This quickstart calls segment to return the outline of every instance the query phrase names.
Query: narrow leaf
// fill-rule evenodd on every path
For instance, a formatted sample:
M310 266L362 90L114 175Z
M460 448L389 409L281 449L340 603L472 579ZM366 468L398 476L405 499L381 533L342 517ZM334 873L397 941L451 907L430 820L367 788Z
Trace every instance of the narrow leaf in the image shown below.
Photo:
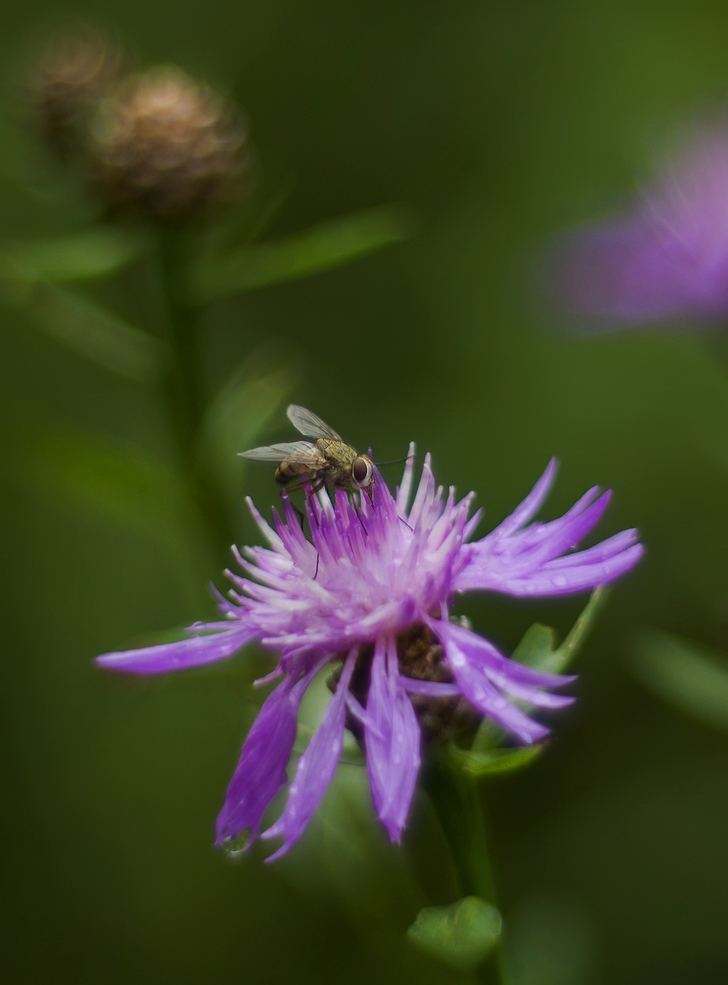
M454 746L450 747L450 754L455 764L465 772L475 777L515 771L527 765L540 755L544 748L545 744L539 744L512 749L506 748L485 749L481 751L460 749Z
M545 669L557 651L556 640L556 633L553 628L538 623L530 626L512 653L512 658L516 661L539 670Z
M130 262L139 253L140 241L116 230L97 229L57 239L8 245L5 249L7 257L14 267L16 275L29 282L42 281L57 282L94 279L112 274Z
M650 630L643 633L634 643L632 668L643 684L651 691L679 710L696 718L703 723L723 730L728 729L728 658L693 642L656 630Z
M390 206L370 210L328 222L278 241L245 248L200 264L193 275L199 302L207 302L240 292L317 274L347 263L405 238L409 231L409 222L402 207Z
M184 537L195 524L194 509L184 492L181 480L161 463L144 451L133 446L117 444L96 436L70 430L45 434L29 451L29 463L41 483L114 520L174 543Z
M573 661L586 640L591 629L608 596L609 590L608 586L599 586L592 592L588 601L564 641L557 648L555 644L556 634L552 628L537 624L530 627L512 654L514 659L538 670L553 673L562 673Z
M144 382L153 380L160 374L169 358L167 344L135 328L88 299L69 289L45 283L38 283L14 301L19 308L43 331L92 361L120 375Z
M571 630L557 651L559 655L552 665L544 669L559 673L563 671L575 658L586 640L611 591L611 585L602 585L593 590L585 607L580 614Z
M201 427L199 451L202 461L216 476L221 489L232 503L240 503L241 476L244 464L238 453L258 444L259 436L286 398L292 385L292 374L286 365L270 365L270 361L259 355L246 360L234 374L209 406Z
M422 908L407 932L408 939L419 948L450 965L463 970L471 970L479 966L493 950L501 935L502 921L499 911L492 905L475 896L468 896L451 905Z
M556 646L556 632L554 628L534 623L526 632L512 654L512 659L537 670L552 673L562 673L576 657L608 595L609 587L599 586L591 594L589 599L561 646ZM471 751L473 756L491 756L506 739L505 731L486 717L481 724L473 740ZM518 768L528 762L538 753L513 762L513 768ZM494 766L473 774L478 775L496 771ZM540 751L542 746L532 747ZM528 750L519 750L525 754ZM524 703L522 707L530 707Z

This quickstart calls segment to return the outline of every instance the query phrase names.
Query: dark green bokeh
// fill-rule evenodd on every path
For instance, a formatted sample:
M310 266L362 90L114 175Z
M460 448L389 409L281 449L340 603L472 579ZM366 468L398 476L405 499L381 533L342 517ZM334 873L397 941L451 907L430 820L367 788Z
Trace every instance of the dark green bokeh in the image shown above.
M534 259L552 234L617 200L644 171L653 146L691 113L728 97L728 9L714 0L516 3L230 2L87 3L79 13L127 37L143 62L173 61L230 89L248 114L262 169L293 188L270 234L283 235L337 215L393 201L412 203L420 220L412 241L322 276L256 292L212 307L206 324L211 387L254 340L273 339L298 368L297 399L382 460L401 457L410 438L432 453L438 480L477 491L490 525L511 510L555 453L563 465L547 514L556 515L594 482L616 489L601 535L638 524L649 547L643 566L619 586L579 665L578 704L559 718L552 747L529 771L491 783L489 797L503 907L527 985L723 983L728 973L724 888L728 881L728 740L649 697L629 673L629 641L637 627L651 624L720 647L728 647L728 526L726 522L728 387L711 338L640 333L588 338L565 336L529 288ZM456 982L463 976L432 965L402 938L420 906L453 899L441 843L424 803L418 803L407 845L417 857L417 883L373 823L341 816L339 832L316 826L287 858L268 868L257 850L236 867L211 848L213 821L254 709L244 657L238 678L221 673L139 684L114 681L92 667L91 657L142 633L212 615L205 584L212 571L193 540L175 550L147 530L123 527L44 486L32 453L39 432L76 425L166 455L168 443L159 409L143 387L106 376L40 334L16 312L3 307L3 463L6 774L2 838L7 854L3 959L9 980L48 983L245 981ZM11 177L26 155L21 77L38 22L58 15L57 4L32 1L0 13L3 77L0 236L17 240L63 231L74 206L25 200ZM583 600L552 604L469 600L465 608L480 630L510 648L537 618L567 628ZM248 469L243 490L265 505L276 496L266 469ZM127 316L129 283L119 281L102 296ZM343 767L339 787L358 786L354 767ZM568 969L549 973L566 952Z

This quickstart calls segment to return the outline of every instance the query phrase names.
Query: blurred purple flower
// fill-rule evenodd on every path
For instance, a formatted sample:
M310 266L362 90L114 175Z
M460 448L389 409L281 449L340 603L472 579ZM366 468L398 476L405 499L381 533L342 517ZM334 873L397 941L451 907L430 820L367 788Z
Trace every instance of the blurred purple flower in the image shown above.
M595 225L567 239L557 262L556 287L560 300L575 311L617 322L643 322L669 318L690 317L708 321L724 319L728 316L728 122L700 132L671 162L662 167L655 189L643 193L631 214Z
M144 674L178 670L229 657L251 639L280 654L278 666L268 678L283 678L264 703L246 740L217 822L217 845L244 833L256 838L264 813L283 782L294 744L298 708L307 686L329 662L341 663L336 690L305 753L300 758L283 815L263 836L285 836L279 855L298 840L328 787L340 756L347 717L361 731L374 806L392 841L398 841L406 823L420 763L421 731L413 703L463 699L526 744L542 738L548 731L509 700L555 709L573 700L543 691L574 679L540 672L506 658L491 643L447 617L454 595L469 590L490 590L517 596L556 596L583 591L615 579L629 570L643 553L631 529L583 551L568 553L600 519L610 495L591 488L561 519L526 526L541 505L554 479L554 460L523 503L484 539L467 543L481 514L467 518L473 493L456 503L452 487L446 499L435 485L428 455L411 508L414 445L395 499L379 475L369 498L355 506L344 490L336 490L333 503L326 495L306 497L312 541L307 540L292 506L284 493L285 521L275 511L271 528L249 500L250 509L270 547L247 548L235 558L247 577L227 572L235 587L230 600L218 599L226 621L194 625L189 640L100 656L97 662L111 669ZM440 647L446 672L433 680L414 677L407 660L408 646L417 638Z

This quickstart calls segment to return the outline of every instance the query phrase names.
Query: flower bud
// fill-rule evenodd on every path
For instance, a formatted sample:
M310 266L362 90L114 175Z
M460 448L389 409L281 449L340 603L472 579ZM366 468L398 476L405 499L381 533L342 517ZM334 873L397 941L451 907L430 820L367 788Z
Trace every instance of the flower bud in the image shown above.
M240 185L247 169L245 135L241 124L227 105L208 87L197 82L175 66L154 69L129 80L102 104L92 133L89 151L92 182L113 215L132 213L157 222L178 223L203 215L222 200L230 197Z
M96 101L104 95L118 78L123 62L122 50L100 33L88 27L83 27L55 37L45 47L36 61L31 80L33 97L45 136L55 151L65 156L83 141L82 132L85 120Z

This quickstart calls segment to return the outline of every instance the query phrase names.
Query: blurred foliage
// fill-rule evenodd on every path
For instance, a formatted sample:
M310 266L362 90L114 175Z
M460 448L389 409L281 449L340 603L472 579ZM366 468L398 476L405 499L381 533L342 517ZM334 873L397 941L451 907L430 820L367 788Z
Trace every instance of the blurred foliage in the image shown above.
M452 905L422 908L416 920L408 930L408 938L417 946L448 964L467 970L479 966L491 952L500 937L502 921L498 910L490 904L474 896L467 896Z
M724 730L728 728L728 659L688 640L684 640L667 633L652 630L642 634L636 639L633 649L633 668L636 674L651 691L681 711L710 726Z
M232 216L224 234L199 237L200 270L229 293L204 312L204 385L212 408L198 448L228 499L250 493L263 511L277 496L269 470L224 463L229 449L256 430L268 440L286 433L275 406L293 396L382 460L399 459L412 438L432 453L437 480L476 491L486 510L483 530L511 511L555 453L563 468L544 515L555 516L596 480L616 493L598 536L637 524L649 548L644 565L616 588L578 663L577 704L553 717L554 738L529 770L490 779L486 789L515 985L722 984L728 972L725 914L728 736L686 706L722 667L703 652L728 649L726 472L711 449L725 447L728 400L724 343L715 337L637 332L598 337L568 337L529 288L533 261L553 234L620 201L668 135L697 109L728 100L725 42L728 10L716 0L487 5L467 0L448 5L278 0L265 4L89 0L84 15L125 35L140 61L177 63L225 88L244 107L256 151L259 200L281 204ZM149 385L165 363L164 320L143 235L99 225L77 179L45 156L22 90L38 21L53 25L58 5L32 0L0 13L4 98L0 106L0 292L4 354L0 404L5 421L2 488L7 654L3 721L6 766L4 963L9 980L40 982L195 982L215 976L263 980L460 983L466 974L429 961L402 936L421 906L456 898L436 821L421 797L403 849L387 845L368 811L361 766L342 764L322 812L291 856L266 867L257 851L234 867L211 848L213 820L254 710L249 684L270 666L257 652L235 657L238 677L199 673L192 688L179 681L127 682L101 678L91 657L132 636L213 615L205 578L223 587L217 559L200 558L196 531L168 480L178 467L165 417ZM400 213L375 211L390 202L406 202L417 217L416 236L352 264L284 284L264 244L284 243L294 274L305 266L306 241L336 216L382 216L373 244L401 238ZM567 630L584 601L530 603L490 599L462 603L475 628L510 651L534 621ZM661 627L649 646L650 693L633 681L634 625ZM242 509L235 528L242 543L258 539ZM173 525L186 528L185 544L170 543Z

